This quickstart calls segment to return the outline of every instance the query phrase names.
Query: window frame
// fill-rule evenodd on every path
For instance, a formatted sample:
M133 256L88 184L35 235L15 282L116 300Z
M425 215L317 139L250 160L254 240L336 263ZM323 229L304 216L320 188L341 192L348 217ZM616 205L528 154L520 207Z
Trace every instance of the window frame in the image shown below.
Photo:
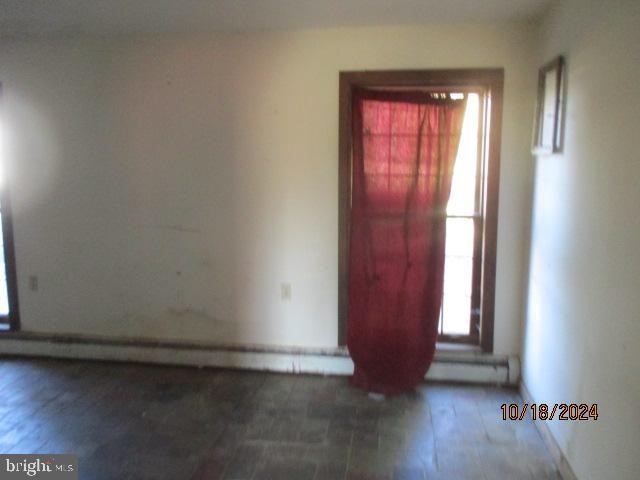
M20 327L20 319L18 299L17 276L12 216L9 182L5 175L4 183L0 188L0 213L2 221L2 228L5 269L9 310L9 315L0 315L0 325L9 327L7 329L0 329L0 333L4 331L17 331ZM2 85L0 82L0 114L2 107L2 102L3 96Z
M483 122L480 126L483 133L480 163L485 186L479 194L483 197L481 222L482 242L474 237L474 262L472 295L471 326L470 335L454 336L439 336L438 341L475 344L488 353L493 352L497 239L502 108L504 68L482 68L477 69L411 70L357 71L339 72L339 207L338 220L339 224L338 265L338 345L346 345L346 330L348 307L348 281L352 160L352 97L354 88L436 88L444 90L471 91L482 92L480 109ZM480 248L480 255L475 255Z

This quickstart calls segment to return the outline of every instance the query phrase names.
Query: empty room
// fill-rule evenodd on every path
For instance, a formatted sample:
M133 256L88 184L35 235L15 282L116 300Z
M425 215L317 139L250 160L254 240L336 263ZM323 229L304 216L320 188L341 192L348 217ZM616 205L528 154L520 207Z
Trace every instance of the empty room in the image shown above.
M635 129L640 125L640 1L629 0L0 0L0 479L163 480L637 480L640 475L640 149Z

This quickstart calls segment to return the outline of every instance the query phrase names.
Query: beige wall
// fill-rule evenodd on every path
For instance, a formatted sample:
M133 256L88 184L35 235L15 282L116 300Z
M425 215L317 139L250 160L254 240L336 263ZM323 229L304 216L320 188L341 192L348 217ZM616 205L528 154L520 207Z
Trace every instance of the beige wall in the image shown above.
M638 127L640 123L640 3L633 1L580 1L559 2L548 15L542 30L543 61L564 53L568 66L568 95L564 154L540 157L536 160L535 191L531 241L530 281L523 358L524 381L536 402L574 402L599 403L600 416L596 422L551 422L550 428L579 479L638 479L640 474L640 291L640 157Z
M12 187L22 323L25 330L223 342L310 346L335 346L337 335L337 194L338 74L339 70L463 67L504 67L506 71L499 230L495 352L517 355L520 346L527 194L530 177L530 133L535 83L534 28L524 25L487 26L367 28L186 36L43 39L0 44L0 80L4 86L5 119L8 140L6 161ZM280 300L280 283L292 283L292 301ZM28 275L38 275L40 288L36 293L27 288Z

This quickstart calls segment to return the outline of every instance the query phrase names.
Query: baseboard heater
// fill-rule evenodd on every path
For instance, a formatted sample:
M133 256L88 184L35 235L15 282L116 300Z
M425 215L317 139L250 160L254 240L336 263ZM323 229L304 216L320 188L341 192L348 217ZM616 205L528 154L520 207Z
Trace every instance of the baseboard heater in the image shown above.
M260 370L305 374L336 375L350 375L353 371L353 363L346 348L289 348L285 347L220 345L210 344L72 335L57 335L23 332L5 332L0 335L0 355L61 358L208 367ZM426 376L426 380L501 385L517 385L519 380L519 366L517 358L489 355L478 352L444 348L438 350L431 368Z

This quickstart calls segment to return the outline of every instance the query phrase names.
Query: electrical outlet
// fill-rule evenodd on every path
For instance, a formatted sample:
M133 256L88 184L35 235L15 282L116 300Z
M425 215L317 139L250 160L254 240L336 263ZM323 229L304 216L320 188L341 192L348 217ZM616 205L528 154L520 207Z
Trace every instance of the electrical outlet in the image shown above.
M281 299L284 301L290 301L291 299L291 284L289 283L282 283L281 286Z
M30 290L33 291L38 291L38 277L34 275L28 277L28 285Z

